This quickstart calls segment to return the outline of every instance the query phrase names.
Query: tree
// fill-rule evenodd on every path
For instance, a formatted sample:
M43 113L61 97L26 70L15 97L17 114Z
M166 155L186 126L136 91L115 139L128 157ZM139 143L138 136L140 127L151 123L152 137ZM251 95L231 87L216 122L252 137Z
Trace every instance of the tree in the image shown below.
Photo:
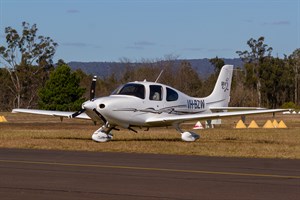
M0 68L0 86L1 84L0 91L0 111L6 111L11 110L12 105L11 104L12 102L8 101L13 98L13 96L9 89L10 86L11 88L11 83L9 78L9 74L6 69L2 68Z
M269 58L265 60L260 69L261 86L261 90L263 98L263 103L269 107L275 108L280 105L291 100L292 99L293 87L293 81L292 70L290 70L288 65L285 64L284 60L277 58Z
M86 100L81 96L85 93L85 89L80 87L80 79L76 72L71 72L70 68L67 64L61 63L61 65L58 65L55 70L51 72L50 77L48 81L47 80L45 86L39 92L39 98L40 96L39 104L39 108L42 109L52 110L71 111L79 110L82 103Z
M299 103L300 97L300 91L299 93L300 87L300 75L299 77L300 71L300 48L298 48L289 56L290 64L293 68L294 74L294 101L296 105L300 105L300 101Z
M22 93L25 90L32 90L24 86L24 80L26 81L34 75L41 76L46 71L51 68L52 64L52 59L54 55L57 44L49 37L37 36L37 32L38 30L36 24L30 26L30 24L26 22L22 22L22 27L23 29L20 35L17 30L11 27L6 27L5 30L7 47L0 45L0 62L3 63L9 74L12 84L11 91L14 95L16 100L16 105L13 107L21 107L21 101ZM25 79L21 79L20 76L26 75ZM36 66L33 68L31 67Z
M209 61L213 66L214 64L215 69L215 73L219 74L217 73L219 73L221 69L225 64L224 60L219 58L216 56L216 57L209 60Z
M261 69L259 69L264 61L265 58L270 57L273 49L266 44L264 44L264 37L260 37L256 40L252 38L251 39L247 41L248 46L250 47L251 51L246 51L248 50L242 51L236 51L236 52L245 63L249 63L248 68L252 70L252 73L251 73L254 77L258 99L258 104L259 108L262 104L261 91L261 86L260 73L259 75L260 70ZM248 77L248 72L247 75Z
M191 64L187 61L182 61L180 64L178 71L178 73L176 73L176 83L175 87L181 91L182 91L191 96L198 96L199 94L200 89L202 86L202 82L199 77L197 72L192 68Z

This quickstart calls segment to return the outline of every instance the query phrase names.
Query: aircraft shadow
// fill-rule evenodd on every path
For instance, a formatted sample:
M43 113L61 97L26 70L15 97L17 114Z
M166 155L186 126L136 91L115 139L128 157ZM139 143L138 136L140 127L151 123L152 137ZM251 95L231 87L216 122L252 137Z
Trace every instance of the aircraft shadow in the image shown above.
M56 139L63 140L83 140L87 141L92 139L90 138L74 137L34 137L31 139L39 139L54 140L58 140Z
M179 138L127 138L129 139L123 138L125 139L114 139L109 142L116 142L125 141L123 142L129 141L127 142L132 141L145 141L143 142L151 141L161 141L170 142L174 142L183 141Z
M143 142L152 141L169 142L176 142L183 141L179 138L128 138L120 139L116 138L108 142L124 142L139 141ZM54 140L58 140L56 139L63 140L73 140L92 141L92 139L91 138L73 137L34 137L31 139L39 139Z

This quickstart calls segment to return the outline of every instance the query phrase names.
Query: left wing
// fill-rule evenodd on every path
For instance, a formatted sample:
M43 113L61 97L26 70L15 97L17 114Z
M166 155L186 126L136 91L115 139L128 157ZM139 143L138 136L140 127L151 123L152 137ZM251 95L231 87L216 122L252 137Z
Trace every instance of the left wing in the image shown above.
M70 116L75 112L59 111L53 111L45 110L27 109L14 109L13 108L12 113L26 113L33 114L46 115L58 117L63 117L70 118ZM89 116L84 113L81 113L81 114L75 117L75 118L84 119L92 119Z
M241 111L229 112L221 112L202 114L196 114L176 115L169 116L153 117L146 120L146 123L150 125L161 124L165 123L166 124L172 124L181 123L186 121L199 120L217 119L222 118L234 116L238 116L251 115L268 113L283 112L289 110L287 109L264 109L260 110Z

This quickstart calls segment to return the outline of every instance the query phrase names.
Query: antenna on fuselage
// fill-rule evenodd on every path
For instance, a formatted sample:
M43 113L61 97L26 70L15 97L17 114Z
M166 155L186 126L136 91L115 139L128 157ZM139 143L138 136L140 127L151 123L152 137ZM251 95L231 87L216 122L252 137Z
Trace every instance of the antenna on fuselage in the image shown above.
M164 70L161 70L161 71L156 80L155 81L156 84L162 74Z

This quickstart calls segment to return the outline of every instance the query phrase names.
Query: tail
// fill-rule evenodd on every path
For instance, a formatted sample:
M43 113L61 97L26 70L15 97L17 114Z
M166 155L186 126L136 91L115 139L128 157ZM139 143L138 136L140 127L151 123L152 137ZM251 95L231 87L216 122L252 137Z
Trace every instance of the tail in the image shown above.
M224 65L221 69L221 70L214 88L213 92L207 97L206 98L206 104L210 107L228 107L228 104L230 100L230 94L232 78L233 70L233 65Z

